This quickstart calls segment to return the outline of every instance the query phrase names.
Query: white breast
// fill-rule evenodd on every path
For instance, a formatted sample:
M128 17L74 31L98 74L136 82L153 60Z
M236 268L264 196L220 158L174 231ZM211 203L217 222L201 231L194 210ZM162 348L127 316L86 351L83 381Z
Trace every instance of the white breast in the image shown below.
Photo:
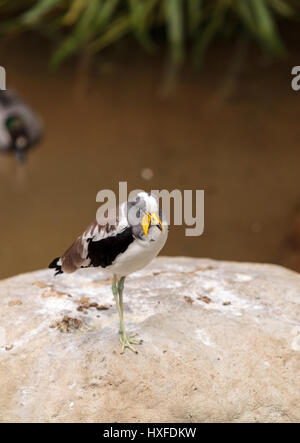
M167 239L168 233L168 226L163 223L163 233L156 226L150 227L147 240L136 239L132 242L124 253L118 255L113 264L104 269L106 272L118 274L119 277L127 275L143 268L151 262L153 258L155 258L163 247Z

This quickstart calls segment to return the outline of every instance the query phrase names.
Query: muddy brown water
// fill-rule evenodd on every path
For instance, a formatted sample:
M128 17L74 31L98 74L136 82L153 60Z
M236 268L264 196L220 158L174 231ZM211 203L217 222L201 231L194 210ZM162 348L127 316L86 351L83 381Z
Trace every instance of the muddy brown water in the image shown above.
M43 143L30 154L26 167L17 167L13 158L0 156L1 243L0 252L0 278L47 266L50 261L61 253L95 216L98 205L95 200L97 192L102 189L118 190L119 181L128 181L129 189L205 189L205 233L199 237L185 237L183 227L172 227L163 254L186 255L231 260L278 262L282 261L282 246L300 198L299 175L300 153L300 137L299 114L300 94L290 90L291 67L300 63L299 51L294 50L284 62L271 63L251 49L237 78L233 79L230 67L228 50L217 48L209 56L206 69L201 75L187 67L171 85L166 86L162 58L150 58L135 52L122 58L114 53L86 74L85 69L74 64L66 65L57 72L50 72L47 65L48 53L42 43L31 41L6 41L0 46L1 64L6 67L8 81L42 116L46 129ZM142 179L142 168L151 168L154 174L151 180Z

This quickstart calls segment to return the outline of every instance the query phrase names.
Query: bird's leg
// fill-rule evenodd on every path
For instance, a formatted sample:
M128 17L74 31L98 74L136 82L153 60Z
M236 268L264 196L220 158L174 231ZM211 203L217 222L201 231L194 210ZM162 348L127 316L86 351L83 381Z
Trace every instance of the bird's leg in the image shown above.
M137 353L136 349L131 344L141 344L141 341L133 339L134 335L127 335L124 325L123 314L123 293L125 277L121 277L117 285L117 278L114 274L113 280L112 289L114 297L117 307L119 315L120 323L120 335L121 333L120 339L122 346L121 353L123 353L125 348L127 347L133 351L133 352Z
M122 318L123 316L123 293L124 287L125 277L121 277L118 283L118 287L119 299L120 307L122 314Z

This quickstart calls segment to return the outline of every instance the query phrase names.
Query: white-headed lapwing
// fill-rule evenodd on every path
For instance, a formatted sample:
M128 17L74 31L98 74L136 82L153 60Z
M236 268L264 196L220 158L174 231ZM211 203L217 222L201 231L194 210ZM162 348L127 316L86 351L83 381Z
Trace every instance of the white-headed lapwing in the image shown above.
M140 192L133 200L121 204L114 213L110 212L113 222L98 220L91 224L82 235L78 237L67 251L60 257L53 260L49 267L56 270L55 275L62 273L72 273L80 268L93 267L100 267L113 276L112 290L120 320L120 339L122 346L122 354L126 347L136 352L132 344L141 344L140 340L135 339L133 335L128 335L125 330L123 316L123 295L124 283L126 276L146 266L153 258L157 256L167 240L168 232L168 225L160 210L157 198L152 193Z

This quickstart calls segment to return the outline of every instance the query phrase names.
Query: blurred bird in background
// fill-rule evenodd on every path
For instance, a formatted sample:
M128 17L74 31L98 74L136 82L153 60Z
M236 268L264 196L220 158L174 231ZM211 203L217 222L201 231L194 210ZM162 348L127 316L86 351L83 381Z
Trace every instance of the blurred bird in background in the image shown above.
M22 101L12 90L2 90L0 93L0 152L5 153L14 153L18 162L22 163L26 160L26 156L29 149L35 145L40 141L42 134L42 125L40 120L34 113L29 106Z

